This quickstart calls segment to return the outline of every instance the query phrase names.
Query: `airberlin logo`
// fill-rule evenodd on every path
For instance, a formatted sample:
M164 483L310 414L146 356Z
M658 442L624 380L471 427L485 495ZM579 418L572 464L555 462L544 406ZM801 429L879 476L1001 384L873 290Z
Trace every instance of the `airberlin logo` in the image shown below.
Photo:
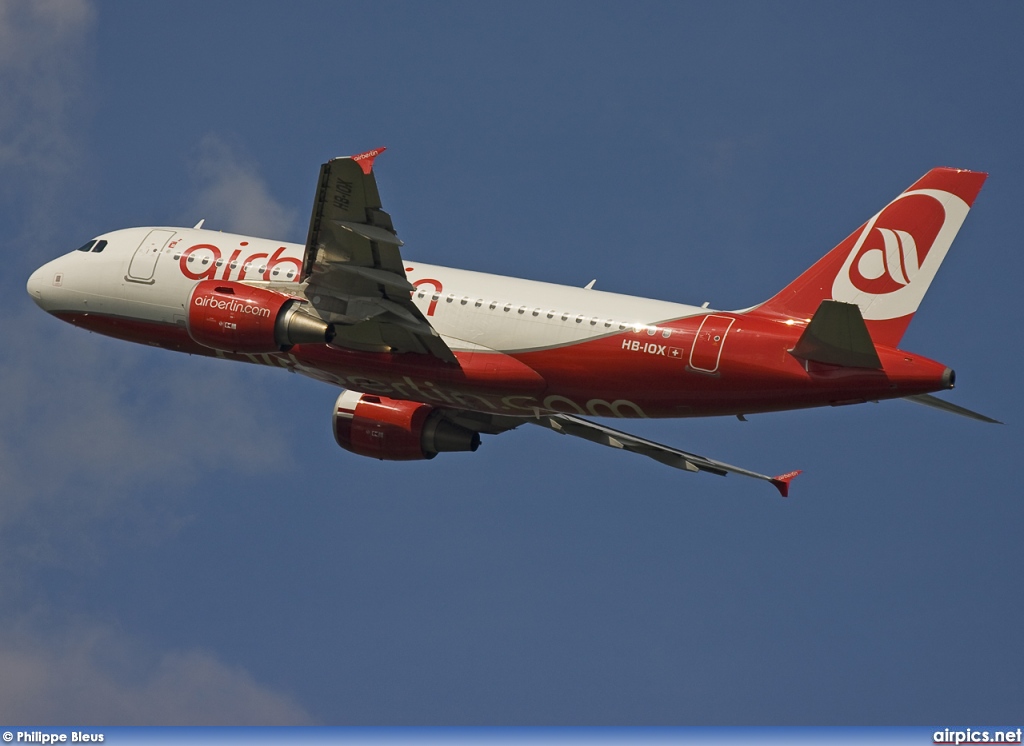
M846 254L842 266L833 278L831 299L858 305L866 321L902 318L916 311L970 208L968 204L954 194L936 189L919 189L906 192L887 206L838 249Z
M918 273L944 224L946 215L943 205L934 197L924 194L911 194L902 197L887 206L867 228L866 232L849 268L850 283L860 291L874 295L883 295L897 291L910 284Z
M196 306L231 312L251 315L265 318L269 318L271 314L269 309L253 304L242 302L236 299L226 299L211 295L209 296L196 297L193 302Z

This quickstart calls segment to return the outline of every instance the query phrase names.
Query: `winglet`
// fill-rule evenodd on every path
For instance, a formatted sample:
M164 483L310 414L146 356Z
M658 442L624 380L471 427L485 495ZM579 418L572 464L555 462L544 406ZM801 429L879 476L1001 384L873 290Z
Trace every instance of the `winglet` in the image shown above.
M790 482L796 477L802 473L802 470L796 470L772 478L769 480L779 491L782 497L788 497Z
M385 146L357 155L351 156L352 160L358 163L365 175L369 175L372 169L373 163L376 157L386 150Z

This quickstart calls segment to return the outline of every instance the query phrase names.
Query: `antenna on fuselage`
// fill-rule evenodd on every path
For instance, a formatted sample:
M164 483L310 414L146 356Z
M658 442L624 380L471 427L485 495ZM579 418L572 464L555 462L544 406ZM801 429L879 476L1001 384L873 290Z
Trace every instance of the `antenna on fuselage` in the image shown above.
M205 217L204 219L199 220L197 224L195 225L193 229L201 229L205 221Z
M594 286L596 282L596 278L592 280L583 287L588 290L593 289Z

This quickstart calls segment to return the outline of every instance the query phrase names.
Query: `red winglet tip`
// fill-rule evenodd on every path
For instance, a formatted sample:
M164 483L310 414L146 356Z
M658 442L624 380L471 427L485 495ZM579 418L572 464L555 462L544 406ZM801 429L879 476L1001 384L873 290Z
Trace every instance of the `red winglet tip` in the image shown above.
M795 470L772 478L770 481L779 491L782 497L788 497L790 482L796 477L802 473L802 470Z
M379 155L386 150L386 147L380 147L357 155L351 156L352 160L358 163L365 175L369 175L372 169L374 159Z

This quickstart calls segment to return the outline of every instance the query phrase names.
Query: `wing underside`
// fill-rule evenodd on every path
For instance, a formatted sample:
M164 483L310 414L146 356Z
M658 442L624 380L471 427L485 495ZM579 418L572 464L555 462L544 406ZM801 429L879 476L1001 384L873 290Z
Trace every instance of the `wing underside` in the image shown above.
M333 344L359 350L405 352L429 354L451 363L457 363L453 353L411 300L412 285L407 281L398 238L389 214L383 210L372 168L373 160L384 148L359 155L333 159L322 165L311 217L303 265L303 278L307 283L306 294L323 319L336 327Z
M677 469L693 472L703 471L722 476L732 473L767 481L777 488L784 498L788 495L789 484L801 471L795 471L772 477L668 446L567 414L540 415L529 421L560 433L577 437L606 446L642 455Z
M674 468L690 472L706 472L724 477L730 473L767 481L778 489L782 497L787 497L790 483L801 471L793 471L777 476L770 476L652 441L573 415L560 413L542 414L527 418L504 416L457 410L445 410L445 416L457 424L480 433L496 434L508 431L528 423L541 426L563 435L569 435L608 447L642 455Z

